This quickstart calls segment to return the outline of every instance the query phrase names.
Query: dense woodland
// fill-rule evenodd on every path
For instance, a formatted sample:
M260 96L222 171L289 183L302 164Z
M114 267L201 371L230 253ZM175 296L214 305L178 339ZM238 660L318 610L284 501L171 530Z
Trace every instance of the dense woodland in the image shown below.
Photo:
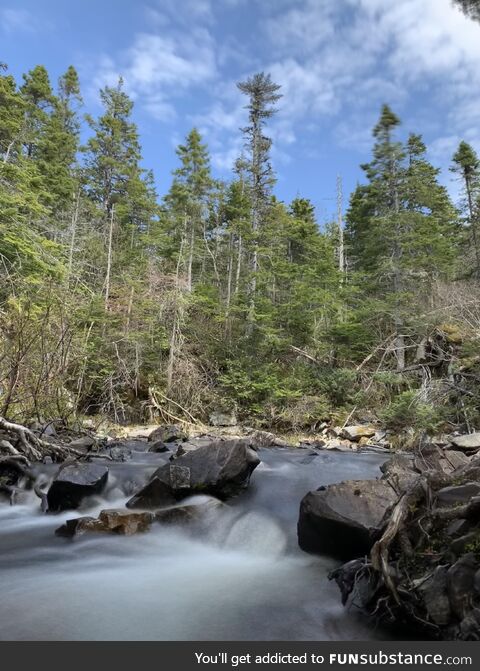
M19 423L56 418L72 424L89 415L104 415L119 423L159 420L205 421L213 409L234 410L241 420L282 431L312 431L323 422L343 423L348 417L376 419L399 432L413 427L416 435L448 431L457 426L470 430L480 427L480 161L473 148L463 141L451 160L452 178L458 180L462 198L454 203L440 180L439 170L429 162L420 132L407 134L396 114L385 104L373 131L371 158L363 167L364 178L344 206L338 178L338 214L330 223L317 222L311 201L302 196L287 204L275 198L275 172L271 163L268 124L281 100L281 88L264 72L237 84L245 99L244 151L226 182L212 176L207 145L194 127L177 150L178 162L168 194L156 194L154 175L143 167L140 139L132 115L133 104L122 83L100 90L103 111L97 119L86 113L76 70L71 66L54 86L45 68L38 64L17 83L4 64L0 73L0 416Z

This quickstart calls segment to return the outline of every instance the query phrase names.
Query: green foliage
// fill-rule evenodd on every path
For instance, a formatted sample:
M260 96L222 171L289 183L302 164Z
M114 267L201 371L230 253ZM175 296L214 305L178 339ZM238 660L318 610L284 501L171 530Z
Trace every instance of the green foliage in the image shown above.
M426 148L420 135L397 139L401 121L386 105L374 130L372 160L364 166L366 183L358 186L350 200L345 237L346 272L339 270L341 228L336 221L319 227L312 202L298 195L291 203L280 203L274 196L275 175L270 158L271 141L267 127L280 97L279 86L261 72L238 85L247 98L244 154L238 158L229 182L212 177L208 148L197 129L192 129L177 149L178 162L169 191L158 204L154 176L144 168L133 103L120 81L99 91L103 108L98 118L87 115L88 136L80 149L81 101L79 78L72 65L61 77L54 93L45 67L37 66L24 76L21 88L3 67L0 72L0 414L20 419L60 416L68 421L77 413L105 413L121 422L195 417L205 422L212 408L234 407L242 419L285 430L315 430L325 420L372 413L396 429L435 430L442 422L478 424L478 351L476 309L470 302L452 324L471 324L457 333L441 327L450 315L439 314L438 286L450 286L458 268L471 276L478 221L479 162L471 147L462 142L453 164L465 190L460 219L439 181L439 171L426 160ZM462 376L467 395L460 402L449 385L441 386L441 399L419 394L417 345L438 339L450 358L431 370L430 393L442 376ZM404 371L395 371L399 351L405 351Z
M439 407L420 401L416 390L409 390L403 392L396 397L386 409L379 415L387 427L398 431L406 428L413 427L418 430L424 430L430 433L434 433L443 421L443 416L442 411Z

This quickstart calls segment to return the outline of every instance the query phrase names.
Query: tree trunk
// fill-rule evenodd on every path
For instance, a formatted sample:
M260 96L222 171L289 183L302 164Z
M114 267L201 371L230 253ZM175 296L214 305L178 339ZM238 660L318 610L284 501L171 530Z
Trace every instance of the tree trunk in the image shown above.
M107 260L107 266L105 284L105 311L108 312L108 305L110 293L110 280L111 276L112 254L113 233L114 221L114 207L112 206L110 214L109 227L108 241Z

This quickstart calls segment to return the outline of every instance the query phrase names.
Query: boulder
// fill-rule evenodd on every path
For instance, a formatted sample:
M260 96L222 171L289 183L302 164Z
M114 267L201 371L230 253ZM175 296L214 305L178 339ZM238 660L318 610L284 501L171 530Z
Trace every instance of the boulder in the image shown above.
M450 567L448 571L448 592L451 608L454 613L459 619L463 619L470 607L475 581L475 574L479 567L476 559L474 553L468 553L460 558L457 562Z
M137 513L133 513L129 511L113 509L107 509L100 512L98 520L103 525L104 530L125 535L131 535L140 532L147 531L150 527L153 518L152 514L147 512Z
M375 532L380 525L386 512L398 499L397 493L385 482L378 480L368 480L366 481L348 481L311 491L302 499L297 529L299 545L304 551L330 555L346 560L359 557L369 552L375 539Z
M480 431L475 433L467 434L459 436L452 436L450 440L452 444L460 449L468 451L469 450L475 450L480 448Z
M438 505L442 506L447 505L455 505L467 503L474 497L480 495L480 484L475 482L470 482L461 485L445 487L437 491L436 496Z
M48 423L44 423L35 421L30 424L30 429L41 437L51 437L56 436L56 432L55 427L53 422Z
M155 471L150 482L127 503L127 507L155 508L167 505L173 500L179 500L193 494L209 494L223 500L238 493L248 485L251 474L260 461L256 453L250 449L246 440L237 439L213 442L177 458L174 462L166 464Z
M446 450L444 453L444 457L446 461L450 464L453 470L460 468L469 464L471 459L463 452L455 450Z
M464 554L467 550L474 546L478 545L480 539L480 535L478 530L474 530L469 532L464 535L457 538L450 544L450 550L457 556Z
M446 532L447 536L452 537L456 537L464 534L470 530L471 526L470 522L463 518L458 518L451 521L446 528Z
M48 491L47 496L48 512L58 512L64 510L78 508L85 497L100 493L102 492L106 484L108 477L108 468L103 465L92 463L76 463L61 468L55 477Z
M171 488L157 477L153 477L148 483L137 492L134 495L126 504L127 508L132 509L139 508L152 510L172 505L177 501L173 494Z
M358 442L362 438L371 438L376 435L376 430L374 427L362 425L354 425L350 426L344 427L343 428L340 433L341 437L351 441Z
M235 414L233 411L229 412L221 411L215 411L210 414L209 421L210 425L218 427L222 427L237 426L237 419Z
M223 506L221 501L214 499L210 499L202 503L171 507L157 511L156 510L155 517L156 521L165 524L186 524L199 519L204 515Z
M287 447L291 446L287 441L272 433L267 431L261 430L250 430L248 434L248 438L252 447L255 449L257 448L274 447Z
M95 445L96 441L94 437L90 436L83 436L73 440L69 443L69 447L81 451L87 452Z
M87 532L93 532L114 533L124 535L131 535L148 530L154 518L150 512L134 513L123 510L102 510L98 518L84 517L68 520L60 527L55 531L56 535L64 537L72 538Z
M414 483L418 479L419 475L415 470L415 467L412 459L404 455L394 455L393 457L380 466L380 469L391 485L396 491L400 492L408 490Z
M422 582L417 589L421 596L427 612L434 623L440 626L445 626L449 624L451 616L451 611L448 593L448 566L437 566L432 576Z
M148 442L155 442L159 441L166 443L177 441L182 441L187 440L188 436L184 431L179 425L164 425L158 427L148 435Z
M170 448L163 441L159 440L151 444L152 445L148 448L148 452L159 453L169 452Z
M223 439L214 437L214 436L205 435L189 439L189 440L180 444L173 455L169 458L173 460L183 455L196 450L201 447L209 446L223 441Z

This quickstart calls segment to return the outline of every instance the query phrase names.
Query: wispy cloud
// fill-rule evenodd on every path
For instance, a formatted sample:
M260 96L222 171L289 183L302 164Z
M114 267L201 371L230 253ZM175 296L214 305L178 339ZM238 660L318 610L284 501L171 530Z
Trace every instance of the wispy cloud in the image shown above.
M32 14L28 11L22 8L5 8L0 10L0 29L7 34L24 33L33 33L40 29L44 29L46 25L44 21L39 20Z
M480 27L468 19L447 0L397 0L394 4L381 0L278 0L267 2L263 0L185 0L179 12L177 0L151 1L146 10L149 29L133 37L130 46L116 54L103 57L97 64L96 87L113 82L122 73L129 91L143 109L158 121L173 122L179 108L194 103L186 117L204 132L214 155L214 163L223 169L230 166L241 148L238 130L245 122L245 101L236 90L235 82L261 69L271 72L272 78L282 86L283 97L269 131L284 162L299 148L299 139L311 134L319 141L319 128L326 127L331 143L364 153L371 144L371 129L382 102L388 102L405 117L407 130L426 131L433 146L431 154L442 164L448 162L454 138L469 137L476 143L480 100ZM241 17L247 6L251 17L248 31L241 36L232 17ZM224 21L230 11L230 21Z
M187 34L176 33L172 31L167 35L148 33L137 34L132 45L114 59L104 55L100 60L94 82L95 89L115 83L120 75L124 78L126 87L132 97L139 100L140 104L158 120L172 120L175 116L175 108L173 102L179 95L192 87L205 84L216 77L216 61L213 41L208 31L203 28L198 28Z

